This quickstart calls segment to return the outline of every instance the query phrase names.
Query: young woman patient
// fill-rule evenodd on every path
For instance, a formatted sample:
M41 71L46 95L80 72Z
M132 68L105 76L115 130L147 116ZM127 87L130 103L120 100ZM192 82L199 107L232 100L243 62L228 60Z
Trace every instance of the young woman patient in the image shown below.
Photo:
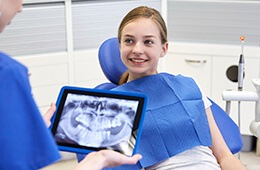
M131 166L122 166L115 169L138 169L143 168L149 170L164 170L168 169L183 170L199 169L216 170L222 169L233 170L241 170L245 168L239 160L231 153L224 140L215 122L210 108L211 102L206 98L192 78L181 76L183 75L173 75L166 73L158 73L157 69L158 63L160 58L164 57L168 50L167 31L166 25L159 12L155 9L144 6L140 6L130 11L123 19L118 30L118 40L120 44L121 59L128 69L119 82L119 86L113 89L118 91L139 92L148 95L147 111L145 115L144 122L140 144L137 150L143 157L137 165Z

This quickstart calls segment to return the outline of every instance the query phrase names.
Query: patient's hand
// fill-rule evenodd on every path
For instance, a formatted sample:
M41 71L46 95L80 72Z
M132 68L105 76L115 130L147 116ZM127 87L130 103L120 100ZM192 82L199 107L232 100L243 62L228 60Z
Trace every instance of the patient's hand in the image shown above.
M51 119L53 115L56 110L56 105L53 103L51 103L51 105L49 109L47 111L43 116L44 121L47 127L49 127L51 124Z

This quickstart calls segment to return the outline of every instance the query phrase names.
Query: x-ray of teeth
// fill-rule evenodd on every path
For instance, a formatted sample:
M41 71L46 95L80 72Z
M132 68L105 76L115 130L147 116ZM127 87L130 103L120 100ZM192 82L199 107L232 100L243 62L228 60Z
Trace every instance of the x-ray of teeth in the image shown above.
M134 120L138 105L138 101L130 100L125 100L113 98L99 97L93 96L72 94L68 94L67 98L65 102L62 114L58 128L55 137L56 141L74 143L85 146L90 147L108 147L118 149L127 148L124 143L128 143L130 139Z

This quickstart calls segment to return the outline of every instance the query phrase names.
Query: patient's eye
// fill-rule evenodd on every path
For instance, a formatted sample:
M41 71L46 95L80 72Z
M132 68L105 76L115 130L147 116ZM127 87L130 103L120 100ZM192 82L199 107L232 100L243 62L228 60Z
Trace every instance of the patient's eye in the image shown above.
M134 43L133 39L128 38L127 40L126 38L124 42L128 44Z
M144 44L149 45L153 44L153 41L151 40L146 40L145 39Z

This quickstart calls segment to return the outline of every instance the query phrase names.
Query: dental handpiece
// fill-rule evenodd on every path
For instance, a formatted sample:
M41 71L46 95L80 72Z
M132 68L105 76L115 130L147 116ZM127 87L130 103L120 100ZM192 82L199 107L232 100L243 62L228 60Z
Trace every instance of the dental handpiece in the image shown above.
M239 58L238 71L238 90L241 91L243 90L243 86L244 70L244 53L243 55L244 51L243 52L244 44L244 36L240 36L241 46L241 53Z

